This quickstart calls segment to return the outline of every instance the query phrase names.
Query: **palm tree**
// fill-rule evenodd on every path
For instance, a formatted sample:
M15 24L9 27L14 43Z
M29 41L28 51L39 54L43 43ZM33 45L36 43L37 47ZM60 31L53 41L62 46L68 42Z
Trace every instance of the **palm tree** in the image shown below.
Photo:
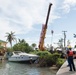
M16 40L14 33L16 33L11 31L9 34L7 31L6 35L7 33L6 38L7 36L7 40L10 44L12 49L12 41L15 41L13 40L17 41Z
M19 43L26 43L26 41L24 39L20 40L22 39L18 39L19 41Z

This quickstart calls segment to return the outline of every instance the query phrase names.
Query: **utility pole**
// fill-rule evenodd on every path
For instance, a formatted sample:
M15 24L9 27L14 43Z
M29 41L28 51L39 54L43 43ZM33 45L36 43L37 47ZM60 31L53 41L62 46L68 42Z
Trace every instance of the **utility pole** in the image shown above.
M64 47L62 52L65 54L66 54L66 32L68 31L62 31L64 34Z
M53 35L54 31L52 29L51 31L51 35L52 33L51 40L51 50L53 50L53 44L52 46L53 40Z
M68 31L62 31L64 34L64 49L66 45L66 32Z
M53 35L54 31L52 29L51 32L52 35L51 40L51 47L52 45L53 39Z

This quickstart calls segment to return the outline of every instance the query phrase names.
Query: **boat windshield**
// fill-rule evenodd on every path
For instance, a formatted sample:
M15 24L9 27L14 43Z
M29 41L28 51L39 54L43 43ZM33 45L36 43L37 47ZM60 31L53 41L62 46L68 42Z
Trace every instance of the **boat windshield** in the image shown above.
M21 51L14 51L15 54L17 54L21 53Z

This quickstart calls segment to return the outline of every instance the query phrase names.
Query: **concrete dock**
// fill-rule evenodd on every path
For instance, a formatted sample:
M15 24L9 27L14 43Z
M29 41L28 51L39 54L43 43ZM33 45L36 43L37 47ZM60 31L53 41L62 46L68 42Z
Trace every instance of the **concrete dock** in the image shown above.
M67 67L68 63L66 60L63 65L61 67L56 74L57 75L76 75L76 71L69 71L69 67ZM74 62L76 68L76 59L74 59Z

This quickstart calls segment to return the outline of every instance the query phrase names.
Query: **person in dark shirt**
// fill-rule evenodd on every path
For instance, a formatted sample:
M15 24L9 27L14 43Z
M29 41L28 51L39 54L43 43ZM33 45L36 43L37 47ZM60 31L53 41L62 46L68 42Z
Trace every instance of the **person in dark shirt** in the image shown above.
M74 72L76 70L75 67L73 59L73 57L75 54L74 50L73 52L71 47L70 49L69 47L69 50L67 52L67 57L70 69L69 71L72 71L73 68Z

